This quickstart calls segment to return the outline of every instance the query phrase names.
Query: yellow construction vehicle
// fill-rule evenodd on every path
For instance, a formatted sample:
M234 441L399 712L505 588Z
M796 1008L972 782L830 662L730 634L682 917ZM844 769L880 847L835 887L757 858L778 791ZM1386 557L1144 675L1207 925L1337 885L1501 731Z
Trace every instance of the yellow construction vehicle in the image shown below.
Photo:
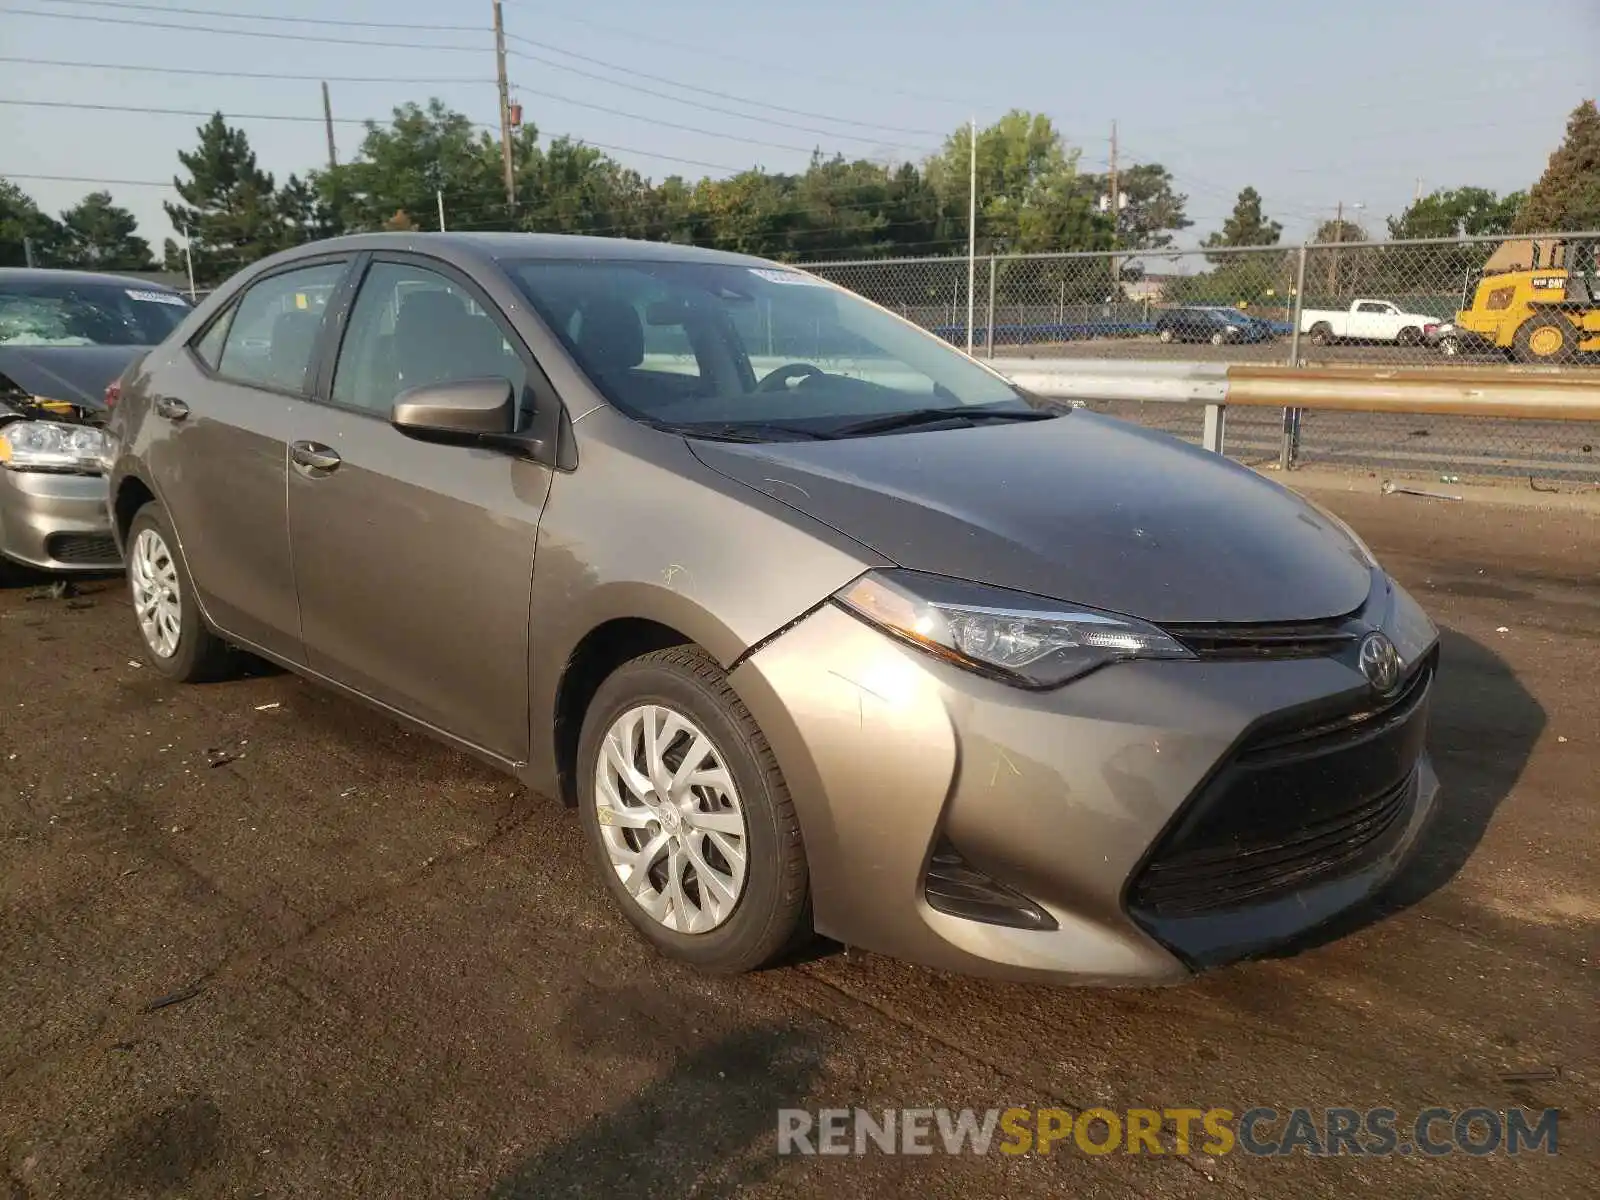
M1504 242L1485 264L1471 306L1455 315L1456 334L1466 343L1499 348L1518 361L1553 365L1579 363L1583 354L1600 352L1600 277L1596 273L1596 241L1573 239L1524 239Z

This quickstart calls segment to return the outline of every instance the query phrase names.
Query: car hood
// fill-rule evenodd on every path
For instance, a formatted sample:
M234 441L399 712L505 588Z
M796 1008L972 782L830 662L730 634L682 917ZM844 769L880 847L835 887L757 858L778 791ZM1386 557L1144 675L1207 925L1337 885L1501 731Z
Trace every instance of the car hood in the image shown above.
M1160 622L1279 622L1333 617L1356 611L1368 597L1372 572L1363 551L1337 523L1291 492L1226 459L1152 431L1079 410L1058 419L828 441L743 444L691 441L693 451L708 467L833 527L903 567L998 585Z
M105 388L120 376L127 366L151 348L146 346L0 346L0 374L32 396L67 401L86 408L103 409Z

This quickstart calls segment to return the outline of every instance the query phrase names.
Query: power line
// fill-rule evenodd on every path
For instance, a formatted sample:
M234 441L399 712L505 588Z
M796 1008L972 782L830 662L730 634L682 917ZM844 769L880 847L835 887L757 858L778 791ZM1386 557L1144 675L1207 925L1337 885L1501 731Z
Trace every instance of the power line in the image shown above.
M307 43L423 50L437 52L483 53L483 48L428 43L330 37L323 35L280 33L257 30L236 29L129 18L106 17L95 14L44 12L38 10L0 6L0 12L51 19L131 26L144 29L165 29L177 31L237 36Z
M748 56L718 51L701 44L670 39L565 14L540 10L538 17L540 21L550 20L576 25L651 45L656 45L746 67L754 66ZM796 71L792 63L784 62L785 77L807 78L833 86L845 86L872 94L889 95L969 109L974 105L987 102L966 98L864 84L849 76Z
M514 50L509 53L516 58L536 63L611 86L734 118L873 145L884 145L883 138L839 132L758 115L736 112L718 105L714 105L605 76L538 55ZM894 127L882 127L831 117L824 117L820 119L896 132ZM925 147L905 147L911 149L930 149ZM740 103L756 103L741 100ZM620 71L626 68L613 68Z
M947 136L939 131L858 121L805 110L801 110L754 100L718 90L705 88L622 66L518 35L507 34L507 40L563 55L580 61L687 91L753 107L856 127L925 136L942 137ZM549 65L558 65L522 52L513 52L514 56L526 58Z
M403 23L390 21L360 21L232 11L228 10L136 3L129 0L37 0L49 4L67 4L77 7L104 8L184 15L212 16L271 22L329 26L427 31L486 32L487 26L458 24Z
M219 113L227 120L250 120L324 123L326 117L319 115L274 114L256 113L230 113L219 110L186 109L70 101L32 100L0 97L0 105L180 116L208 118ZM335 124L362 125L377 123L376 119L354 118L333 118ZM467 122L475 128L493 128L486 122Z
M556 93L515 85L518 91L548 99L658 126L761 147L806 153L810 153L816 148L773 142L681 124L589 102L572 99Z
M35 66L227 78L247 78L290 81L355 84L462 85L491 83L490 79L475 77L437 77L433 78L403 77L343 76L320 73L294 74L193 68L41 59L19 56L0 56L0 63L25 64Z

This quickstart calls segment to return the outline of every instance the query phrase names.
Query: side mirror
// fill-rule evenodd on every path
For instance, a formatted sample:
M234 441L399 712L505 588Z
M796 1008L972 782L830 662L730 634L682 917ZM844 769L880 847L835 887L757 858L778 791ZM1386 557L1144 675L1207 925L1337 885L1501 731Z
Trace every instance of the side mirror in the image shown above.
M404 391L396 398L391 411L391 424L403 433L430 440L471 440L511 435L514 427L515 403L511 382L503 378L481 378L424 385Z
M542 462L548 455L545 441L529 432L519 432L514 429L517 399L511 382L499 376L426 385L403 392L396 399L391 411L391 425L401 432L421 440L472 445L503 450Z

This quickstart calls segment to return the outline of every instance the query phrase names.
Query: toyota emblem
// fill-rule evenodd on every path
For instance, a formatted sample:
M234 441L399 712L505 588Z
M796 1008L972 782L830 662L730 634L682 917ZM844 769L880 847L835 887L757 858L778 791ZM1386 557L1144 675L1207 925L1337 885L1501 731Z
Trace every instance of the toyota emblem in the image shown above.
M1384 633L1375 631L1367 635L1360 644L1358 660L1361 671L1376 692L1386 694L1394 690L1400 680L1401 664L1400 655L1392 642Z

